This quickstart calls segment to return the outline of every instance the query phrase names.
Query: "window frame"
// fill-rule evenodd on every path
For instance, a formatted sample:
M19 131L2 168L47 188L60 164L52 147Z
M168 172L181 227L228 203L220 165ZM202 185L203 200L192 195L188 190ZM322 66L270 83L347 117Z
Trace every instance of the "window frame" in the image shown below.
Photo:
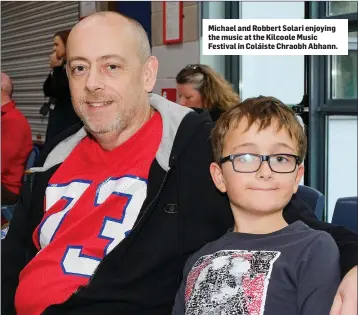
M357 108L357 99L334 99L330 97L329 93L330 91L332 80L330 72L332 56L321 56L321 63L324 63L320 66L324 68L324 75L323 79L324 85L324 105L321 106L319 110L321 110L330 114L338 112L340 114L347 114L358 113ZM328 15L327 9L328 1L320 2L316 3L317 7L318 16L315 18L324 19L348 19L348 32L354 32L358 31L358 12L354 13L343 14L337 15ZM358 52L358 46L357 49Z
M309 118L308 150L309 172L308 185L320 191L325 194L327 199L328 177L328 161L327 146L328 126L327 122L330 116L336 115L341 116L358 116L358 99L332 99L328 94L331 82L330 63L330 56L322 56L314 55L308 57L308 64L309 72L307 80L308 88ZM314 19L348 19L348 32L358 31L358 14L354 13L328 16L326 13L327 1L323 2L308 2L307 18ZM325 208L324 219L327 220L327 211Z

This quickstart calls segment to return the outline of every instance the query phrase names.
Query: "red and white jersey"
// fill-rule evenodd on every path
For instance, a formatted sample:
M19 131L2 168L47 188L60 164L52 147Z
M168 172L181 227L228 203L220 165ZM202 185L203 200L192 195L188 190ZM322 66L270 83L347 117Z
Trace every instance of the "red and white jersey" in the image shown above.
M86 285L104 256L123 240L133 227L147 194L147 182L150 166L154 159L162 137L162 121L158 112L131 138L113 151L105 151L90 137L85 137L54 174L46 190L44 217L32 236L34 244L40 251L21 272L15 298L15 304L18 315L38 315L51 305L65 302L81 285Z

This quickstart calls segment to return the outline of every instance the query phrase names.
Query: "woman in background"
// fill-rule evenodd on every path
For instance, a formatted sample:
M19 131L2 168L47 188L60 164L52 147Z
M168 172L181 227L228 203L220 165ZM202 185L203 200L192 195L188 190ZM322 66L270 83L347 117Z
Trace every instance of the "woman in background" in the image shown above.
M222 113L232 106L238 104L240 99L238 94L234 90L230 83L224 79L221 75L208 66L200 64L193 65L189 65L180 71L176 77L177 88L179 95L179 104L192 108L198 112L202 111L207 108L213 121L216 121Z
M43 86L43 90L46 97L49 97L49 117L46 135L46 142L51 141L56 136L64 130L80 121L73 108L71 100L68 79L66 73L66 46L67 40L70 30L58 31L54 36L53 45L53 51L50 57L50 65L51 71L46 80Z

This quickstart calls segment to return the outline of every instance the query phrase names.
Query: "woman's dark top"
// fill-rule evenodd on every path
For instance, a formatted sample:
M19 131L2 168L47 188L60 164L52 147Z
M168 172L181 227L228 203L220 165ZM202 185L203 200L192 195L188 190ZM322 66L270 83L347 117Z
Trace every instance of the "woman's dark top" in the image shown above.
M52 102L54 103L54 108L50 109L48 125L46 135L46 143L66 129L80 121L74 110L72 105L71 96L69 88L69 84L66 72L65 65L61 66L55 67L52 72L48 76L43 86L43 90L46 97L50 97Z
M220 115L225 111L223 110L217 106L216 106L211 110L209 112L210 116L212 120L214 122L218 120L220 116ZM200 113L208 109L201 108L197 108L191 107L191 109L192 109L198 113Z

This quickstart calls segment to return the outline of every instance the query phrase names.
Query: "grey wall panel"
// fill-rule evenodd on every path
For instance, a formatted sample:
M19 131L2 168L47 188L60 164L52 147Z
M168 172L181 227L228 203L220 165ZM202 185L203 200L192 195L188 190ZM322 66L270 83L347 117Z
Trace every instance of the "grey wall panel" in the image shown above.
M13 97L18 107L29 120L32 130L34 140L44 141L47 124L47 118L44 119L40 117L39 110L45 100L42 89L43 84L49 72L48 58L52 50L53 35L58 31L71 28L79 21L79 2L75 1L68 2L60 1L55 1L51 2L47 1L36 2L32 1L3 1L1 4L1 71L7 73L13 81L14 87L14 92Z

